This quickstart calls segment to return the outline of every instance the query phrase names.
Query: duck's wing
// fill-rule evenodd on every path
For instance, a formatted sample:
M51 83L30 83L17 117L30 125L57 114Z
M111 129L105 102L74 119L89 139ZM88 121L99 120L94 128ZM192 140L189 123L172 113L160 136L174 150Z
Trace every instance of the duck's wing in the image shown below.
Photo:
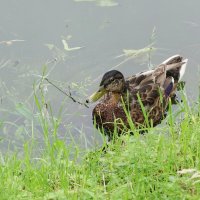
M127 79L127 80L131 94L133 97L133 101L136 101L138 99L137 95L139 94L142 101L143 105L152 105L155 101L155 99L161 95L165 98L166 98L171 95L176 88L177 84L181 79L182 78L185 71L188 60L189 59L184 59L179 55L174 55L166 60L157 67L155 69L140 73L133 76Z
M163 95L167 87L168 94L170 91L169 84L173 84L173 80L169 79L166 79L166 71L167 65L163 64L160 64L156 69L142 73L136 75L128 79L127 80L129 86L129 90L133 98L132 99L132 103L134 103L139 100L138 99L138 94L144 106L150 106L154 104L156 98L157 99L161 94Z
M130 104L131 111L130 111L132 119L136 124L140 124L147 123L145 117L144 112L142 107L145 107L144 108L147 113L148 119L152 121L153 125L154 126L160 123L161 119L165 118L164 117L164 115L167 105L168 99L166 95L166 94L170 93L173 87L173 79L170 79L166 78L166 67L168 67L164 64L160 64L156 69L135 75L135 76L128 80L129 82L129 86L130 96L133 98L129 100ZM172 85L171 87L169 86ZM165 92L167 91L168 93Z
M168 59L162 62L162 64L168 65L167 66L166 72L167 70L166 76L168 77L172 76L174 79L175 83L179 82L182 78L185 72L188 61L188 59L183 59L183 57L179 55L175 55L168 58Z

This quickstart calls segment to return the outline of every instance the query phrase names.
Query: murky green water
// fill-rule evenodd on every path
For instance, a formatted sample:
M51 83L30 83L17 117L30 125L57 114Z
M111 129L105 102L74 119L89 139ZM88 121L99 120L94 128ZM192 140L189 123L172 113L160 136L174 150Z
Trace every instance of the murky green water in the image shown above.
M20 148L23 140L31 137L32 113L37 113L33 100L33 84L39 84L43 66L47 66L48 79L68 84L73 83L72 94L76 96L78 90L76 84L83 84L85 89L82 100L96 89L99 83L101 75L113 67L124 61L126 57L116 57L123 54L123 49L141 49L153 42L156 50L151 56L152 65L158 64L168 57L174 54L180 54L189 59L188 69L184 78L187 83L186 88L189 98L196 99L198 90L198 68L200 61L200 17L199 10L200 4L199 0L187 1L177 0L164 2L159 0L149 1L120 0L116 1L106 1L76 2L72 0L48 1L7 0L1 1L0 14L0 96L1 100L0 109L0 134L2 146L7 149L16 146ZM94 146L100 137L93 128L91 117L92 105L89 109L67 100L64 104L61 127L59 131L60 137L68 142L72 140L68 132L70 128L71 134L80 145ZM147 68L149 62L145 53L141 58L131 59L116 68L121 71L127 76ZM46 98L52 107L55 117L65 96L48 84ZM37 129L36 140L40 140L41 129L35 120Z

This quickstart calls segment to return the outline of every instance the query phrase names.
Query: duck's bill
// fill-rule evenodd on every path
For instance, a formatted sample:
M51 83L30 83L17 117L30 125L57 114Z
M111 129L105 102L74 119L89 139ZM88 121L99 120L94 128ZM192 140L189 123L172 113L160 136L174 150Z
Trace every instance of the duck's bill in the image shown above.
M103 88L100 88L97 92L93 93L86 101L86 103L90 103L95 102L103 96L106 92L107 91Z

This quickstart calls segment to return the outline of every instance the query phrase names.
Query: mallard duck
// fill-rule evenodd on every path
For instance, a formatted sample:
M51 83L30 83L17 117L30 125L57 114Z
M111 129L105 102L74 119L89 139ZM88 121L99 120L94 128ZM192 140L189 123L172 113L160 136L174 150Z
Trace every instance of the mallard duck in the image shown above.
M94 107L92 115L95 122L96 126L104 128L106 134L111 137L115 127L119 135L125 129L123 128L130 129L130 119L131 119L135 127L140 127L155 126L161 123L162 119L164 119L167 108L169 104L169 100L174 96L177 88L177 85L185 72L188 59L184 59L179 55L174 55L163 62L154 69L139 73L125 79L122 73L116 70L112 70L105 73L100 83L98 91L91 95L86 101L88 103L94 102L101 98L101 101Z

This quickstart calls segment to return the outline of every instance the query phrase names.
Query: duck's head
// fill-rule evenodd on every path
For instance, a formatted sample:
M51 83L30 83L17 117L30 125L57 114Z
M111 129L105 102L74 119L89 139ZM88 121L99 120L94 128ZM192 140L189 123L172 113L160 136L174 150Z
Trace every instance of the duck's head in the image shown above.
M100 85L98 91L92 94L86 101L86 103L89 103L94 102L101 98L104 95L109 92L118 93L122 92L124 89L125 85L125 81L124 77L122 73L116 70L111 70L104 74L104 75L100 83Z

